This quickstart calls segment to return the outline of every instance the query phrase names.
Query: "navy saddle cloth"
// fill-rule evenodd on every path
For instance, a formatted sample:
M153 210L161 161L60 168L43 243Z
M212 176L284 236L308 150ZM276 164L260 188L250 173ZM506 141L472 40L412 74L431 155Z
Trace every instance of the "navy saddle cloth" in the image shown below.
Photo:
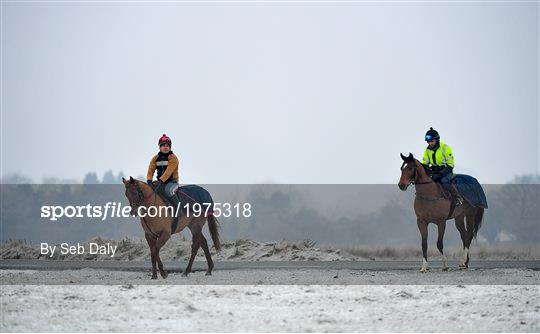
M185 185L178 188L177 192L180 196L182 205L188 204L191 205L198 203L202 206L203 213L208 206L211 206L208 210L209 213L213 213L213 206L214 202L209 192L205 189L197 185Z
M484 208L488 208L487 200L483 189L478 180L471 176L463 174L455 174L453 179L453 183L455 183L458 190L462 197L473 206Z

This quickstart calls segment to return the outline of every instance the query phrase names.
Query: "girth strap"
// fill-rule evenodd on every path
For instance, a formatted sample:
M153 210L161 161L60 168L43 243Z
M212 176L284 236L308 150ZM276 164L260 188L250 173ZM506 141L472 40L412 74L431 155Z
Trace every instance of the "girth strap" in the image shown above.
M453 196L451 196L451 201L450 199L451 204L450 208L449 213L446 219L450 219L455 209L456 205L456 204L455 200Z

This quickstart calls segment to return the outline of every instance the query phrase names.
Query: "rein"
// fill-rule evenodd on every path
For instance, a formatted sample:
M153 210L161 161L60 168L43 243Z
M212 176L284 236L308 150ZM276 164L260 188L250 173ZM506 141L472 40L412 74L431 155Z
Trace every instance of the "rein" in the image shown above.
M409 184L419 185L423 185L427 184L434 183L433 179L430 178L429 181L421 182L415 182L418 177L418 168L415 162L414 167L414 176L410 179ZM442 191L439 191L437 196L435 197L425 197L416 193L415 194L418 200L422 201L431 202L436 202L442 199L444 199L444 197L441 192Z
M154 196L154 203L153 205L155 206L157 198L157 195L155 191L152 191L149 195L145 197L143 192L137 181L136 185L138 196L139 197L137 203L134 203L130 206L135 207L141 207L153 194ZM145 217L141 217L142 220L147 229L153 236L157 238L159 236L151 230L147 223L145 219Z

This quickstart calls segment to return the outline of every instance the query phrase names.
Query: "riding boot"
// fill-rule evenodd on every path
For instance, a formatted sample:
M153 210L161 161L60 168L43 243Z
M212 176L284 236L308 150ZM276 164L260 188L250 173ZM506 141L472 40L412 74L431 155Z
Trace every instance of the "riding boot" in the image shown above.
M178 217L184 216L183 215L183 210L179 194L174 194L173 196L169 197L169 201L170 200L173 207L174 212L175 214L178 207Z
M450 184L450 187L448 188L452 195L452 196L455 200L456 206L459 206L463 204L463 199L461 195L459 193L455 184Z

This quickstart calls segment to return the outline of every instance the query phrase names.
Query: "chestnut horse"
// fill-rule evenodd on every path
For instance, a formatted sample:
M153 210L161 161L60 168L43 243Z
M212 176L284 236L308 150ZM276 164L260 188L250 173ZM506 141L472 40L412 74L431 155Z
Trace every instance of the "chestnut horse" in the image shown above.
M151 252L152 272L152 279L157 279L157 274L156 263L162 277L165 278L169 275L164 269L159 254L160 250L170 238L172 234L178 233L183 230L186 226L190 229L192 236L191 256L188 264L182 276L186 276L191 272L193 262L199 248L202 247L208 264L206 275L210 275L214 265L210 253L207 241L202 232L202 229L207 219L210 232L215 248L219 251L221 247L218 230L218 223L215 217L211 215L205 217L201 215L190 217L184 215L179 218L178 223L174 231L172 229L173 216L162 211L162 214L151 216L150 212L144 217L140 217L142 227ZM136 216L139 212L146 212L149 207L164 208L169 205L148 184L130 177L129 180L122 178L125 188L125 194L129 201L131 208L131 214Z
M431 177L427 174L422 164L409 153L408 158L400 154L403 161L401 168L401 176L398 185L402 191L406 191L410 184L414 184L416 192L414 204L414 210L417 217L417 224L420 231L422 242L423 263L420 271L425 272L429 269L428 265L427 252L428 224L435 223L438 228L438 232L437 247L442 256L443 270L448 270L448 265L447 258L443 251L443 239L447 220L455 219L455 224L460 234L463 245L463 251L462 256L459 262L459 268L464 269L468 268L469 258L469 249L472 241L476 236L481 225L485 208L473 206L465 199L463 204L454 208L453 212L450 212L452 208L452 201L444 197L442 186L434 182Z

